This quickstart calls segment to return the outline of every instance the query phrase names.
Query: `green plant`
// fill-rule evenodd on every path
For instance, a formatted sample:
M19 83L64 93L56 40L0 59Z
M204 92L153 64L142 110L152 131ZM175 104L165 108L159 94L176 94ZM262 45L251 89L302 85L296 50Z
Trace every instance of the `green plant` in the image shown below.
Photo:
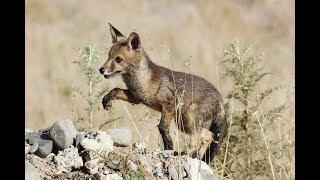
M288 177L289 168L279 162L277 158L281 158L284 151L288 157L292 150L293 144L287 141L283 138L277 139L271 139L266 136L266 130L275 126L276 121L282 118L286 106L286 102L280 105L276 105L264 111L262 109L262 103L278 90L284 87L282 86L271 87L261 90L260 84L263 78L272 74L265 71L261 63L262 55L258 55L250 54L252 46L242 49L238 42L234 42L224 51L222 64L225 66L224 77L232 79L232 87L227 96L227 101L226 108L230 123L229 132L223 147L224 151L215 160L214 164L215 168L221 170L221 176L227 178L236 178L243 177L247 178L260 177L272 177L274 180L277 175L280 177L284 176Z
M84 117L78 114L76 118L78 122L85 121L91 130L93 126L94 113L96 109L98 104L100 105L101 99L103 95L107 92L107 89L103 90L98 89L97 86L100 82L101 80L101 76L98 72L97 63L99 62L99 58L101 54L96 48L94 44L92 43L86 43L85 46L78 51L80 55L79 58L73 63L77 64L83 74L86 78L86 82L87 88L83 90L84 89L77 88L73 88L73 91L77 93L86 101L87 105L85 109L87 113L86 117Z
M130 173L126 175L127 176L123 179L128 180L144 180L146 179L145 175L142 171L138 170L136 171L130 171Z

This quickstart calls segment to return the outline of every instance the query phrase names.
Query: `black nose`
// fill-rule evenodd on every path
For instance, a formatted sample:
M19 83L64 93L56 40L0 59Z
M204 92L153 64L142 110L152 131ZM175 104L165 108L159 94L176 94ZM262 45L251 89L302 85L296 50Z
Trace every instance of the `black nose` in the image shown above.
M102 66L99 70L99 71L102 75L105 71L105 68L103 67Z

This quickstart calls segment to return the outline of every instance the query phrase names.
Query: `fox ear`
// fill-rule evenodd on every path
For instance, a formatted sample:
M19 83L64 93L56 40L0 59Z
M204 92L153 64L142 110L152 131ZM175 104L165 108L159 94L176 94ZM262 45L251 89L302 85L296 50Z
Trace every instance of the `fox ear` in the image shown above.
M119 39L120 38L125 36L118 30L109 23L111 36L112 36L112 43L117 43Z
M141 43L140 38L138 34L134 32L132 32L129 37L127 41L127 46L128 46L130 50L136 50L140 48L141 47Z

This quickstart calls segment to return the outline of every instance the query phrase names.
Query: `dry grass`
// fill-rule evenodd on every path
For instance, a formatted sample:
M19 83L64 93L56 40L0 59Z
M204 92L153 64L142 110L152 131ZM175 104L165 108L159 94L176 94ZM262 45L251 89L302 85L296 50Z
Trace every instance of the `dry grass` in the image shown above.
M221 69L219 65L222 49L230 42L236 39L245 43L255 42L257 52L264 52L263 65L276 75L262 81L262 88L277 85L283 82L293 82L294 51L293 6L293 1L267 0L233 0L227 1L223 0L173 1L166 0L158 1L148 1L136 0L132 1L118 0L108 1L96 0L92 1L58 0L54 1L28 0L26 7L26 126L30 128L43 128L48 126L58 119L65 118L73 118L73 113L83 113L82 108L85 103L81 98L73 97L72 87L76 86L85 87L85 79L73 63L77 56L77 50L86 42L90 41L95 42L97 49L105 53L101 56L102 62L106 57L106 52L111 43L107 20L127 35L132 31L136 31L141 35L143 45L154 61L161 65L182 71L186 71L185 63L190 62L189 72L201 76L217 86L221 93L226 96L231 86L230 82L221 81L220 74ZM114 102L112 110L108 112L98 109L94 121L95 127L113 117L123 117L111 125L115 127L131 127L135 138L140 138L138 134L130 121L131 117L150 147L155 148L161 144L156 126L159 121L160 114L141 105L134 106L124 103L132 117L128 116L121 102ZM265 131L264 135L268 138L285 138L289 141L294 141L294 100L291 96L287 102L288 108L283 118L279 120L273 129ZM261 107L262 111L267 107L284 102L287 98L287 90L280 90ZM126 87L119 77L114 80L114 85L119 87ZM110 81L105 81L102 88L112 89L113 85ZM294 176L294 168L293 163L284 165L291 168L290 177ZM289 161L291 154L282 154L285 163Z

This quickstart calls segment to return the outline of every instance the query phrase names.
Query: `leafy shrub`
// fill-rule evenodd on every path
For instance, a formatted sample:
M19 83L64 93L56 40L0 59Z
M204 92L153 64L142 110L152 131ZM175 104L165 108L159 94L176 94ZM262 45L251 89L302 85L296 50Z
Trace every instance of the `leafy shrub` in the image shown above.
M87 89L73 88L73 91L77 93L80 97L84 99L87 104L86 108L85 106L86 115L84 116L77 114L76 122L81 122L85 121L87 125L84 129L88 128L93 130L93 123L95 112L97 107L101 106L101 101L103 96L107 93L108 89L102 89L98 87L102 79L98 71L98 65L101 65L100 58L101 53L98 51L93 43L86 43L84 47L78 50L79 54L79 58L74 62L79 68L82 73L86 78ZM105 122L99 127L100 129L107 124L119 119L120 118L112 118Z
M261 63L262 55L253 55L251 52L252 46L248 47L242 49L237 41L230 44L224 52L222 64L225 68L224 73L224 78L229 78L232 82L232 87L227 96L226 108L230 123L229 133L223 145L221 153L214 161L213 165L215 169L220 170L222 176L226 178L246 178L269 177L276 178L276 176L289 178L288 172L290 169L290 165L286 166L280 163L278 159L284 154L289 156L293 148L293 144L289 142L284 138L280 139L272 140L266 136L266 129L273 126L280 117L281 119L286 108L286 103L274 106L265 111L262 110L261 106L265 100L269 98L278 90L285 86L281 86L271 87L261 90L260 84L262 79L273 74L265 71Z

